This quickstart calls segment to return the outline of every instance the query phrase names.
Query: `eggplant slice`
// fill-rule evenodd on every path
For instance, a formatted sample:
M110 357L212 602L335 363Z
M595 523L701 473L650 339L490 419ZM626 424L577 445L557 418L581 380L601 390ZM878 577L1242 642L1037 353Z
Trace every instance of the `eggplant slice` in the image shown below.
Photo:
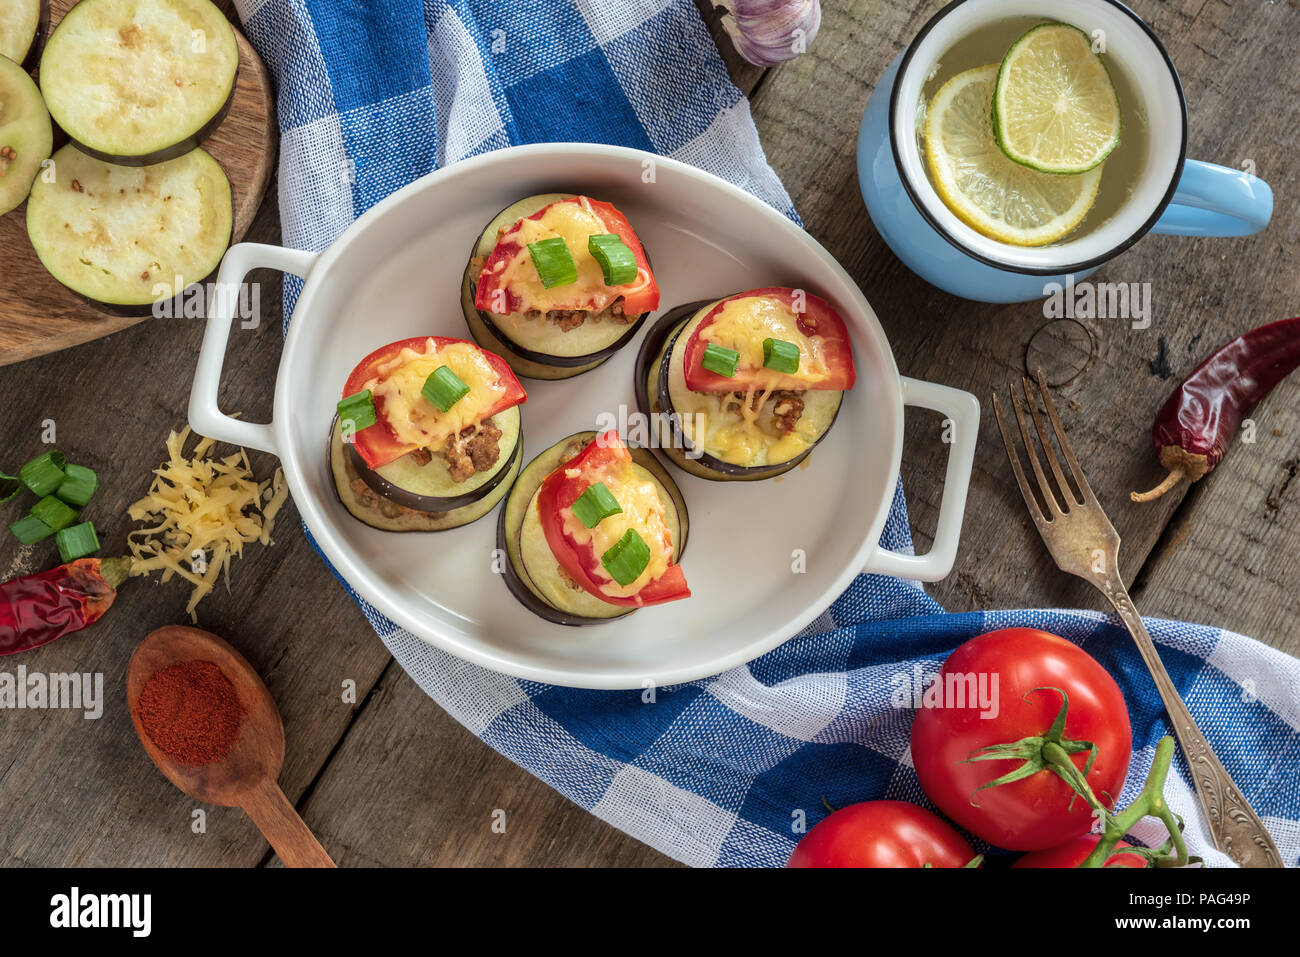
M223 119L233 97L239 60L238 46L231 23L210 0L81 0L60 22L45 45L40 64L40 86L53 119L87 155L121 165L151 165L181 156L196 147Z
M536 615L555 624L574 626L597 624L626 616L637 609L603 602L560 578L558 564L537 527L535 496L545 478L597 437L596 431L576 433L561 440L533 459L520 474L498 518L497 545L505 554L504 576L508 589L517 600ZM689 535L689 518L685 500L675 481L661 463L645 448L629 448L635 463L649 474L661 491L670 525L675 522L677 531L674 541L675 561L680 561Z
M595 368L632 340L649 313L641 314L625 324L603 320L599 322L586 321L576 329L565 332L548 320L496 315L476 309L477 284L473 275L473 259L490 255L495 247L501 230L555 202L571 197L574 193L551 193L530 196L507 207L487 224L471 252L462 283L462 308L471 334L480 346L501 355L519 376L552 380L572 377Z
M358 520L379 530L402 532L429 532L447 530L469 524L485 516L505 497L519 474L522 458L522 436L515 442L513 450L508 457L504 455L505 465L484 495L467 505L440 512L412 509L373 493L355 467L348 453L353 449L342 440L342 432L336 416L331 425L329 459L337 496L346 509Z
M838 415L842 393L833 393L837 398L826 425L807 449L784 462L754 466L737 465L695 447L683 430L669 391L670 368L674 359L674 348L690 321L714 304L716 300L691 303L668 311L650 328L643 342L636 362L634 390L640 411L657 423L659 447L671 461L690 474L712 481L757 481L772 478L788 472L802 463L829 431Z
M148 167L121 167L86 156L70 143L53 156L53 177L38 176L27 205L27 234L46 269L65 286L93 301L121 307L139 307L146 312L151 304L180 294L188 285L205 280L218 266L230 242L233 217L230 183L220 165L201 148L176 159Z
M33 68L40 48L40 40L48 30L49 13L48 0L3 0L0 4L0 55L27 69Z
M492 469L479 472L462 482L456 482L450 474L444 458L437 455L426 465L420 466L408 455L377 469L369 469L353 444L347 444L346 453L352 468L372 490L389 500L412 510L435 513L447 512L470 505L488 495L505 479L521 437L519 408L514 406L493 416L493 424L501 430L498 460Z
M52 125L38 88L29 75L16 63L0 56L0 216L14 209L26 200L43 162L49 158L53 144Z

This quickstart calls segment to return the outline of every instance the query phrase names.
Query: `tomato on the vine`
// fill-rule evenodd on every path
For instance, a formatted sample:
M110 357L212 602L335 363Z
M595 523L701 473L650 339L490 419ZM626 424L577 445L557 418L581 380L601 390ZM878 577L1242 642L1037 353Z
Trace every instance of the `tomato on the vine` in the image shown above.
M808 832L793 851L787 866L795 868L820 867L872 868L963 868L972 862L976 855L958 832L930 811L903 801L883 800L855 804L835 811Z
M1095 835L1086 835L1054 847L1025 854L1013 864L1012 868L1076 868L1093 852L1101 837ZM1108 867L1146 868L1147 859L1136 853L1121 853L1121 848L1130 848L1134 846L1122 840L1116 843L1114 851L1101 866Z

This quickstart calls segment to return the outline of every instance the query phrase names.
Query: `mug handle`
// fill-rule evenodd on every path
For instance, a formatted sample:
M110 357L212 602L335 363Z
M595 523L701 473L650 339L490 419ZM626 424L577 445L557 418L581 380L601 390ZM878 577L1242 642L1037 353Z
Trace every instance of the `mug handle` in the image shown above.
M278 454L274 437L273 423L251 423L221 413L218 402L220 381L231 327L239 297L223 291L237 288L249 272L256 268L273 268L307 279L320 254L257 243L241 243L231 247L224 256L217 279L217 291L213 311L209 317L192 388L188 412L190 426L200 435L230 444Z
M928 409L942 413L951 422L952 436L936 532L930 551L918 556L889 551L877 544L863 572L928 582L937 581L947 576L955 563L980 422L979 400L971 393L933 383L902 377L903 405Z
M1263 229L1270 221L1274 203L1272 190L1266 182L1250 173L1200 161L1187 159L1173 200L1150 231L1160 234L1213 237L1235 237L1251 235Z

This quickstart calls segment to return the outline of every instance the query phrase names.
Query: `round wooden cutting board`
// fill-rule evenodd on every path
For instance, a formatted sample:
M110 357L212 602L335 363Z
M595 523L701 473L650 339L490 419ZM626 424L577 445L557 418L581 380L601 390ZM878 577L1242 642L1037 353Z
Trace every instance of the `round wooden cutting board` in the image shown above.
M147 316L123 316L100 310L55 280L42 266L28 239L25 224L26 204L0 217L0 337L0 366L62 349L114 333L151 317ZM231 183L234 209L232 242L238 242L249 228L265 194L275 157L277 134L271 81L264 65L243 34L236 30L240 61L234 97L227 116L216 131L201 145L223 165ZM53 29L77 0L50 0L50 25ZM55 149L66 143L66 136L56 129Z

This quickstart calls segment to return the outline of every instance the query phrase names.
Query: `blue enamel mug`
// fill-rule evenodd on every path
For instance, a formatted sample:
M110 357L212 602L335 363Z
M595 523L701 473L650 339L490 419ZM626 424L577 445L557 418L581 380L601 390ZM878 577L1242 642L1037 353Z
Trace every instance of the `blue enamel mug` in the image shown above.
M1269 185L1251 173L1186 158L1188 121L1186 102L1177 72L1165 48L1138 15L1116 0L955 0L936 14L881 77L866 108L860 130L857 155L860 186L872 221L895 255L926 281L959 297L998 304L1041 299L1048 284L1082 280L1149 232L1194 236L1245 236L1262 230L1272 217L1273 197ZM1148 125L1147 161L1121 209L1091 230L1047 246L1021 247L994 240L973 229L950 211L929 181L917 131L923 115L922 89L947 50L976 29L1013 17L1050 18L1073 24L1091 35L1104 31L1108 63L1126 71L1144 102Z

